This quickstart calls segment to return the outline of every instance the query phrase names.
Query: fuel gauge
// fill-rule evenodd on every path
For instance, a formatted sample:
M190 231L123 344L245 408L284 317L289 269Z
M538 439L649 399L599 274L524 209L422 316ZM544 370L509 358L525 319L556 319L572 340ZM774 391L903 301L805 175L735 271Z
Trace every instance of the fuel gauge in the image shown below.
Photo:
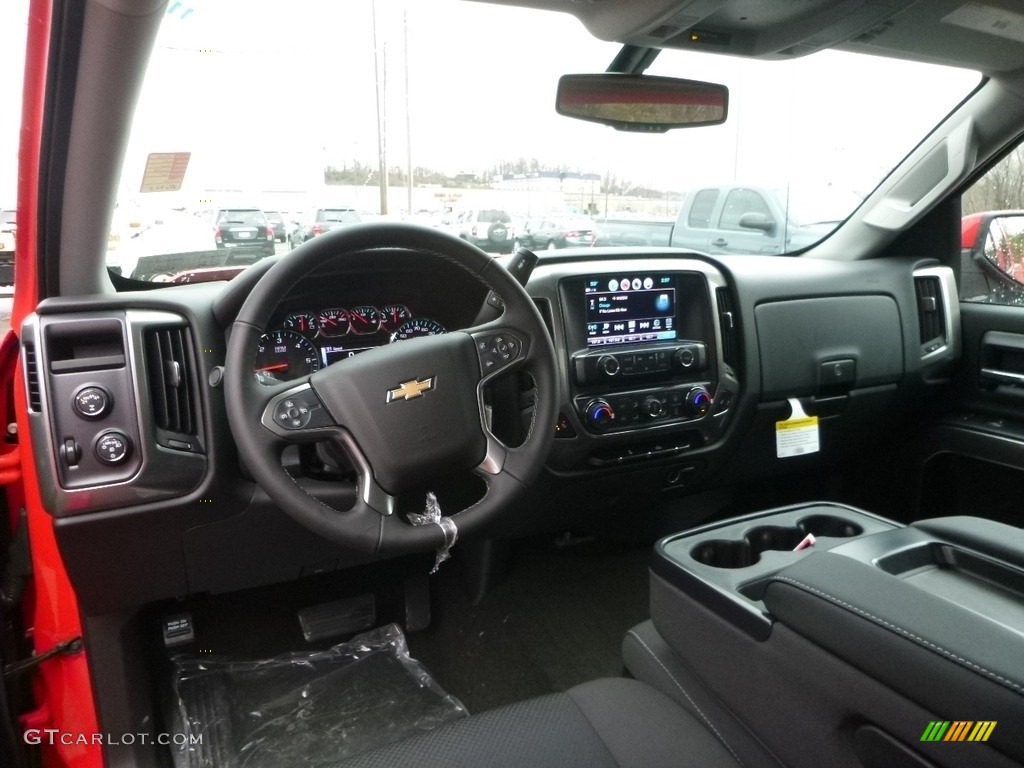
M316 335L319 325L316 315L310 312L298 312L289 315L284 319L283 328L287 330L296 332L306 337L312 337Z

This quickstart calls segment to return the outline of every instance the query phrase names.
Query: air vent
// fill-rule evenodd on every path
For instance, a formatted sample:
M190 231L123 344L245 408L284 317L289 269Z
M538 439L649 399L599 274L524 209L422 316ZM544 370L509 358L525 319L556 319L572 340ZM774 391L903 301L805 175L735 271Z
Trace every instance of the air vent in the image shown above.
M26 371L26 381L29 411L37 413L41 411L41 388L39 376L38 363L34 344L26 343L23 347L24 363Z
M724 363L735 370L737 369L739 352L738 347L738 331L732 296L726 288L716 288L716 297L722 340L722 359Z
M554 339L553 324L551 305L549 301L545 299L534 299L534 302L539 312L551 338Z
M145 335L146 366L148 374L154 421L158 428L166 432L195 437L198 433L198 384L194 351L189 329L185 327L148 328ZM190 442L177 440L172 437L158 435L158 442L168 447L191 450L194 446Z
M914 281L918 312L920 339L923 354L928 354L942 347L946 342L946 332L945 307L943 302L941 280L936 276L915 276Z

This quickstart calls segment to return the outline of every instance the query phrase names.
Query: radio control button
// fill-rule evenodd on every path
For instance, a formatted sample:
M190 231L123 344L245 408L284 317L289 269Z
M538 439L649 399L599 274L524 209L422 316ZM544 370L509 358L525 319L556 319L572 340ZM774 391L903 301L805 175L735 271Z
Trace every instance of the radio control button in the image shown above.
M620 365L619 361L615 356L609 355L604 355L598 359L597 364L599 370L604 374L609 377L617 375L620 370Z
M680 366L684 368L691 368L696 362L696 357L693 350L688 347L682 347L676 351L676 359Z

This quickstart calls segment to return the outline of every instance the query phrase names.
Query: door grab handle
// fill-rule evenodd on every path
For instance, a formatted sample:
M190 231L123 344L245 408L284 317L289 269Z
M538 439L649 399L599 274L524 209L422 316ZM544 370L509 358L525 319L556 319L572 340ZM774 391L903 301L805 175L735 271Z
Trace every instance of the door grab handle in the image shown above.
M1024 374L998 370L991 368L982 368L980 372L981 378L1005 384L1020 386L1024 386Z

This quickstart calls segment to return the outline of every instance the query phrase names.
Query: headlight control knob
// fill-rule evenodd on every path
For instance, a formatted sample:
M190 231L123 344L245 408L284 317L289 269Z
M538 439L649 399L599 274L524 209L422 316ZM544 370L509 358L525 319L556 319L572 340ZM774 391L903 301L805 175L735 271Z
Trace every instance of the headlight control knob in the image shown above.
M127 435L115 430L109 430L98 437L94 446L94 451L98 460L107 465L115 465L124 462L129 456L131 452L131 442Z

